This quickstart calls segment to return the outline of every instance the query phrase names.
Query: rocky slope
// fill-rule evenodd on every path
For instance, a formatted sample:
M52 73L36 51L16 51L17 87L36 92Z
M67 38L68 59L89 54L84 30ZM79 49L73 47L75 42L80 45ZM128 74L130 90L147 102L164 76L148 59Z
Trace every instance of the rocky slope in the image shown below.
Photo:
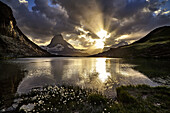
M50 54L29 40L21 31L17 26L15 19L13 16L12 11L9 6L8 6L0 1L0 58L5 58L18 57L22 57L39 56L50 56Z
M65 40L64 39L61 34L57 34L59 35L55 35L52 39L49 45L48 46L44 46L42 47L43 49L48 51L50 53L55 55L59 55L72 56L88 56L88 54L86 53L81 52L81 51L76 49L70 44Z
M102 53L95 55L96 56L114 57L121 57L125 58L126 57L130 58L137 57L154 58L170 58L170 26L165 26L156 29L151 32L143 38L139 40L132 44L125 46L120 47L118 48L114 48Z

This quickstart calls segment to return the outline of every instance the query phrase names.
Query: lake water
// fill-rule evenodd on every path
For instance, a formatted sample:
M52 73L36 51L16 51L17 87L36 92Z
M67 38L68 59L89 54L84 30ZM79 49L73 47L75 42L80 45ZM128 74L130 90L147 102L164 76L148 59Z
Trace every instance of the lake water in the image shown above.
M127 63L127 61L122 59L114 58L96 58L67 57L63 58L21 58L12 60L2 61L0 63L0 86L1 84L0 91L0 95L7 97L16 93L25 93L29 92L32 88L41 87L48 85L58 84L60 85L64 84L65 85L72 85L79 86L83 88L89 88L101 91L104 94L110 97L114 97L116 95L115 88L124 85L129 85L146 84L152 86L156 86L160 84L158 82L154 82L145 75L139 70L135 68L143 64L133 62ZM155 68L149 67L153 70ZM158 73L155 70L154 72ZM145 61L141 61L142 63Z

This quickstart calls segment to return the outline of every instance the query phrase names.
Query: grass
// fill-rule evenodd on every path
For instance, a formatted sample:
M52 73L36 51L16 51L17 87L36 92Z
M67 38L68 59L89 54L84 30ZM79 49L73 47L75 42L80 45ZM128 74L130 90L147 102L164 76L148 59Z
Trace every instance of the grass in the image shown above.
M121 104L122 103L124 109L128 112L137 112L146 113L144 112L150 113L154 112L155 113L168 113L170 110L169 105L170 107L170 88L164 87L151 87L144 85L140 85L138 86L123 86L117 89L118 93L118 100ZM130 103L125 102L129 99L129 101L132 100Z
M17 95L12 106L16 106L11 112L23 113L27 112L52 113L60 112L59 113L93 113L127 113L168 113L170 110L169 105L170 107L170 88L164 87L151 87L144 85L140 85L138 86L122 86L118 88L117 89L117 96L114 100L109 98L94 90L86 89L82 89L78 87L68 86L49 86L39 89L40 88L34 89L32 89L32 90L29 94L25 95ZM7 109L5 110L9 112Z
M155 45L165 44L170 42L168 39L168 41L166 40L167 41L155 42L149 42L141 43L140 45L140 43L133 46L131 47L133 47L137 50L140 50L145 49L151 47Z

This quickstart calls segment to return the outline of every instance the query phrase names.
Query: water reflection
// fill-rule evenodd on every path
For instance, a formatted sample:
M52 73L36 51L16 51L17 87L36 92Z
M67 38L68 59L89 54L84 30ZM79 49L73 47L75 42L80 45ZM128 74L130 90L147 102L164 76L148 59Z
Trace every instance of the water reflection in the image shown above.
M118 87L122 85L127 85L131 84L135 85L140 84L145 84L153 86L159 85L150 80L150 79L141 73L133 69L134 65L127 64L122 62L122 59L99 58L38 58L40 59L34 58L36 59L18 59L12 62L14 62L23 65L24 70L28 70L26 76L22 81L18 87L18 92L21 93L27 92L32 88L37 87L41 87L45 85L52 84L62 84L77 85L81 87L86 87L94 89L97 89L109 96L116 96L115 91L116 87Z
M159 60L151 59L132 59L130 60L125 60L122 62L128 62L126 63L131 64L138 65L133 68L136 70L137 70L142 73L146 75L152 80L163 85L165 85L170 86L170 72L169 68L170 70L170 64L169 66L170 60L164 59Z
M53 79L49 76L44 75L43 77L43 75L41 76L27 77L24 78L18 87L17 92L20 93L27 93L33 88L38 88L48 85L55 85L55 83L56 83L54 79Z
M9 105L13 102L12 98L13 99L16 92L18 86L20 82L24 78L27 73L27 71L22 69L22 66L21 65L17 65L14 63L12 63L4 61L0 61L0 98L1 102L4 101L4 105ZM0 103L1 106L3 104L1 103Z
M102 58L98 58L100 59L96 59L96 73L97 71L99 75L98 75L100 80L103 82L104 82L109 78L107 77L111 76L111 74L107 68L109 68L110 64L109 65L110 61L109 59ZM107 59L107 64L106 62Z

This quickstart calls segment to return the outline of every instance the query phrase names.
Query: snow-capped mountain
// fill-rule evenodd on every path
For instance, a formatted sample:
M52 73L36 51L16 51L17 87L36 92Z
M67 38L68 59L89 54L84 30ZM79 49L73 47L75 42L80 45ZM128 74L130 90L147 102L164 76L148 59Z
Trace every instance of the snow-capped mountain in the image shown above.
M46 50L52 54L56 55L60 55L75 56L86 56L89 54L84 53L79 50L76 49L70 44L65 40L64 39L61 34L57 34L59 35L55 35L52 39L49 45L47 46L42 46L42 48Z

